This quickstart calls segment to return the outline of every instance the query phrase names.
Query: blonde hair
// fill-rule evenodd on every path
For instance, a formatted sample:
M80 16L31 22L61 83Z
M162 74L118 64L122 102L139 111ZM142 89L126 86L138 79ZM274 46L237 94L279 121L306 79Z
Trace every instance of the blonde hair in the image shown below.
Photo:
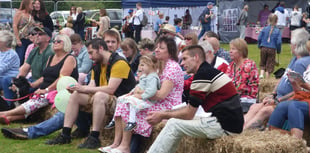
M238 51L242 56L243 58L247 58L248 56L248 47L246 41L240 38L235 38L237 39L234 39L230 41L230 45L233 45Z
M272 13L268 16L268 22L271 26L275 26L277 24L278 18L276 14Z
M158 61L156 57L155 56L150 54L151 55L144 55L140 57L140 64L143 63L144 63L151 67L155 70L157 70L159 67Z
M68 53L69 52L71 51L72 47L71 41L69 37L67 35L61 34L59 35L57 35L54 40L62 40L63 42L63 50ZM54 43L53 44L54 46Z
M188 38L186 37L192 38L192 45L197 45L198 43L198 37L196 33L189 33L185 35L184 38Z

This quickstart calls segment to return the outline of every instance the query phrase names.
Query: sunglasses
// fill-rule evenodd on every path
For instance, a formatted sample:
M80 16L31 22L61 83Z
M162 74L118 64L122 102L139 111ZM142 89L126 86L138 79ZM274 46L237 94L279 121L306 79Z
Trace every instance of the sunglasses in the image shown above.
M167 34L169 33L167 32L162 32L162 34L166 35Z
M183 39L187 40L191 40L193 39L189 37L187 37Z
M60 40L54 40L53 43L56 44L57 43L58 44L64 41Z
M35 32L31 33L28 34L34 36L38 34Z

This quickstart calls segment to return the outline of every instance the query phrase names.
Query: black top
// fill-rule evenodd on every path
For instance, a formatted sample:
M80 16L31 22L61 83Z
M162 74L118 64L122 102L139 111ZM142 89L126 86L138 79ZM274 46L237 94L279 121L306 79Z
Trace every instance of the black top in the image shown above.
M35 14L34 19L34 20L42 23L44 27L47 27L52 33L53 31L54 26L51 18L50 15L47 14L44 19L42 19L36 16Z
M130 67L133 73L136 74L136 73L138 69L140 58L141 56L138 52L137 55L134 57L132 58L134 58L132 62L131 64L130 62ZM127 60L128 62L131 61L132 57L128 57Z
M77 15L76 22L75 20L73 28L75 32L75 33L79 33L79 31L84 30L85 16L85 14L84 13L80 13Z
M74 56L69 54L68 54L57 64L53 66L50 66L50 64L54 56L55 55L50 56L49 61L47 66L43 72L43 82L41 83L39 88L41 89L45 89L46 88L50 85L56 80L59 78L61 68L63 67L64 62L68 56ZM78 72L77 65L73 70L70 76L77 80L78 80Z

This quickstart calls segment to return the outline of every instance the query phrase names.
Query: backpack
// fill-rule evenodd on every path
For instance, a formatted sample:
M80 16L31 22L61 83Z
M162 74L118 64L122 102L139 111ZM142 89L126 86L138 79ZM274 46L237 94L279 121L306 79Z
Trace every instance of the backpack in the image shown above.
M141 21L139 17L139 19L142 27L146 26L148 23L148 18L145 13L144 11L143 13L143 17Z

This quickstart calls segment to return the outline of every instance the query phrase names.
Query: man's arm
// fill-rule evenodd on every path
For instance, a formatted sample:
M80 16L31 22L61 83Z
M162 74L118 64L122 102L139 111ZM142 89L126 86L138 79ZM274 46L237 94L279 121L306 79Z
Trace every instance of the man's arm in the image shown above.
M31 66L27 63L26 62L20 67L19 71L19 75L18 73L17 77L22 76L26 76L30 70L31 68Z
M199 107L194 107L189 104L188 105L180 109L164 111L149 112L146 118L147 122L152 125L154 125L160 122L164 119L177 118L186 120L190 120L193 119L194 116L198 108Z

